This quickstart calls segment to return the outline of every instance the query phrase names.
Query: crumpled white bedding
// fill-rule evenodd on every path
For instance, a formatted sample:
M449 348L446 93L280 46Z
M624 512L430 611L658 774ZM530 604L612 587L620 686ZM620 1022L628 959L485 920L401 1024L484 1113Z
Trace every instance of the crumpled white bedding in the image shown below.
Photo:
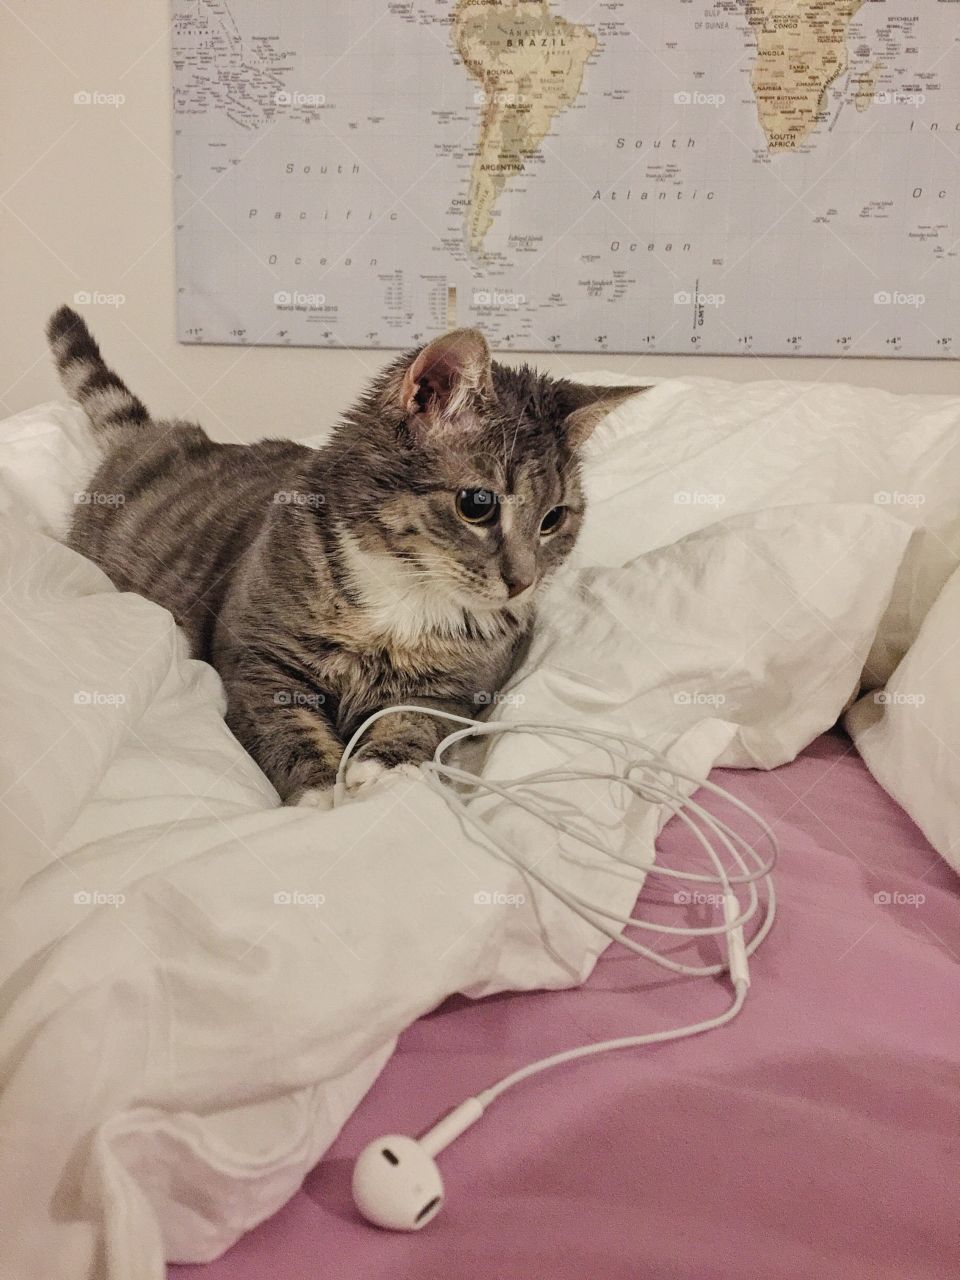
M44 406L0 426L0 699L5 713L0 753L0 901L0 1222L10 1278L161 1280L164 1261L210 1259L290 1197L377 1075L402 1028L451 993L572 986L586 978L606 939L472 840L423 782L401 778L332 813L280 808L268 782L222 724L223 693L213 670L189 658L169 615L145 600L116 592L97 568L57 543L73 492L83 489L95 459L75 408ZM530 658L493 715L613 727L654 740L695 773L718 763L772 767L790 759L842 712L878 635L894 651L913 624L916 506L871 500L884 487L906 493L924 470L932 503L946 507L943 449L960 416L960 401L798 384L734 384L694 379L665 382L614 413L595 436L587 476L593 504L575 566L551 588ZM662 813L586 783L564 796L608 832L611 860L547 837L527 817L484 803L519 846L613 911L627 912L643 879L614 860L650 858ZM500 737L485 766L501 777L573 755L570 743Z

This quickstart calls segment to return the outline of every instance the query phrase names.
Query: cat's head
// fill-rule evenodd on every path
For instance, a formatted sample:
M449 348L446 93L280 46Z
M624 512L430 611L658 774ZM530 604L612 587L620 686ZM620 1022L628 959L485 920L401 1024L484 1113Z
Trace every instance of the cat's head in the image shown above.
M347 417L335 440L340 482L337 505L348 534L352 573L371 592L379 579L387 593L405 588L440 616L460 610L480 618L505 609L515 613L530 602L540 584L567 558L575 543L585 512L578 453L596 425L614 406L643 388L586 386L551 378L526 367L515 369L492 362L486 341L476 329L461 329L445 335L391 365Z

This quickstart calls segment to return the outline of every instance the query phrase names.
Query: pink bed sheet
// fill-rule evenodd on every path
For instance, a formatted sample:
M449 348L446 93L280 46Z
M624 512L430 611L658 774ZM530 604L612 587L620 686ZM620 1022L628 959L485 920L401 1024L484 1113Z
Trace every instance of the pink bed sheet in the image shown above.
M872 780L847 738L826 734L792 764L772 773L720 771L714 777L773 821L781 842L778 923L751 968L753 986L744 1012L732 1025L692 1040L605 1056L547 1074L509 1093L441 1158L448 1196L444 1212L423 1233L410 1236L381 1233L357 1220L348 1194L352 1159L371 1138L392 1130L416 1134L457 1101L531 1059L581 1042L690 1022L720 1010L729 998L723 984L671 977L615 947L579 991L450 1001L407 1031L387 1068L327 1156L288 1205L212 1265L170 1268L170 1280L579 1280L708 1280L741 1276L769 1280L942 1280L960 1275L960 921L959 881L903 812ZM682 861L688 837L675 821L660 841L663 858Z

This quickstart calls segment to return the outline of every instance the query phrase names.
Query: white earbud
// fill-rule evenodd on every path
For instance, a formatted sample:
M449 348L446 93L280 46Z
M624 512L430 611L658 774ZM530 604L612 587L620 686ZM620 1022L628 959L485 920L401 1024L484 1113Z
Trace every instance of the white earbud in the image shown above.
M369 1222L386 1229L412 1231L419 1230L435 1217L442 1206L444 1192L442 1179L434 1157L481 1117L484 1107L477 1098L468 1098L418 1140L404 1135L387 1135L372 1142L362 1151L354 1166L352 1188L355 1206Z

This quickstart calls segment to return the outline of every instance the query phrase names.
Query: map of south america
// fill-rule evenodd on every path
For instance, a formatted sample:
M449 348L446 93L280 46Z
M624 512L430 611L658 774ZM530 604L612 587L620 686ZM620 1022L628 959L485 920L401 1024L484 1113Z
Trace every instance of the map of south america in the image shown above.
M467 71L479 83L482 114L468 197L467 238L471 251L480 250L493 221L495 204L509 179L524 172L527 160L539 149L556 116L577 100L587 60L597 47L597 38L587 26L572 24L551 13L546 0L459 0L454 14L453 41Z

